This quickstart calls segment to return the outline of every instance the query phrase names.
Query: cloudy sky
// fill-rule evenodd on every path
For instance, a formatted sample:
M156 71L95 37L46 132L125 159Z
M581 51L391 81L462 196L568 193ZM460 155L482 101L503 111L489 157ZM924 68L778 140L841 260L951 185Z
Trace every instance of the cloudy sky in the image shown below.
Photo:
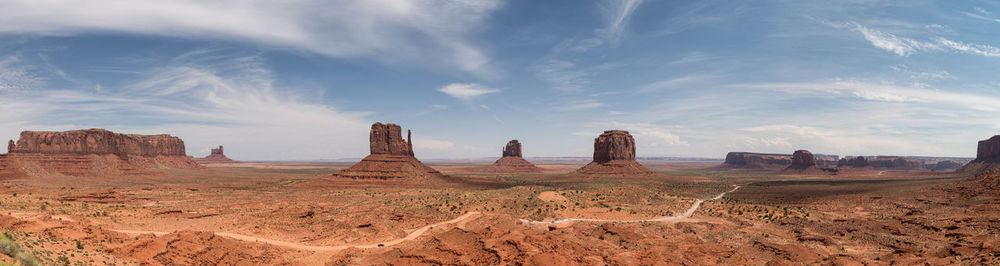
M637 139L639 156L675 156L724 157L727 151L783 152L806 148L816 153L848 155L922 155L974 157L976 141L1000 133L1000 4L994 1L839 1L842 6L818 1L683 1L375 0L357 1L327 0L255 1L235 0L0 0L0 137L15 140L21 130L64 130L96 127L131 133L169 133L185 139L189 155L206 156L211 146L224 144L230 157L245 160L297 160L357 158L367 155L367 131L373 121L393 122L413 130L416 153L421 158L496 157L507 139L521 139L526 156L590 156L593 138L605 129L629 129Z

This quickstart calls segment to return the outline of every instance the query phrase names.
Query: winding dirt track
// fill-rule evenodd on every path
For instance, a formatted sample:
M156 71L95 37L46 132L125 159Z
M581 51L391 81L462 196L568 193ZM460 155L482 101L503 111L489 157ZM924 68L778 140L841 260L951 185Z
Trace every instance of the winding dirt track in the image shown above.
M569 218L553 221L538 221L523 219L521 219L522 222L534 224L555 224L578 221L581 222L611 222L626 223L649 222L658 222L669 221L674 222L686 220L700 207L705 200L698 199L687 211L680 215L659 217L650 219L628 220L595 219L583 218ZM718 200L728 193L733 192L740 188L740 186L735 186L732 190L724 192L708 200Z
M475 218L482 213L479 212L468 212L454 219L424 226L416 229L404 237L375 244L346 245L330 246L312 246L296 243L226 232L214 232L215 235L251 242L257 242L299 250L314 251L322 252L325 251L337 251L349 248L371 249L375 248L392 246L406 241L415 239L434 227L449 224L457 224L461 226ZM522 222L533 224L555 224L578 221L583 222L618 222L622 223L676 221L682 221L688 219L702 204L705 200L698 199L687 211L680 215L659 217L658 218L634 220L610 220L604 219L570 218L554 221L536 221L521 219ZM128 234L153 234L157 236L165 235L172 232L131 230L109 229L113 231ZM741 186L735 186L732 190L724 192L708 200L716 200L721 198L726 194L737 190Z
M277 246L300 250L315 251L337 251L349 248L354 248L367 249L392 246L406 241L415 239L434 227L449 224L464 224L482 213L478 212L468 212L454 219L438 223L427 225L414 230L405 237L375 244L348 245L328 246L315 246L303 245L298 243L275 240L233 233L221 232L214 232L215 235L231 238L244 241L265 243ZM153 231L125 230L109 229L112 231L129 234L152 234L159 236L168 234L171 232Z

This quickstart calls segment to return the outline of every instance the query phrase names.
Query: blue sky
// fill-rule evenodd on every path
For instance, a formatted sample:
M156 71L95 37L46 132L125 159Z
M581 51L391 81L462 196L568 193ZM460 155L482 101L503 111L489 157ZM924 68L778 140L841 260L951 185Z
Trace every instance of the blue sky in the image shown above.
M849 155L925 155L974 157L976 141L1000 132L1000 4L992 1L785 1L528 1L476 0L258 1L0 0L0 138L15 139L21 130L63 130L96 127L131 133L170 133L186 140L189 155L206 156L212 146L223 144L232 158L247 160L303 160L365 157L368 129L373 121L392 122L413 130L416 154L422 158L497 157L508 139L521 139L526 156L590 156L593 139L604 129L629 129L638 141L638 156L724 157L727 151L784 152L805 148L817 153Z

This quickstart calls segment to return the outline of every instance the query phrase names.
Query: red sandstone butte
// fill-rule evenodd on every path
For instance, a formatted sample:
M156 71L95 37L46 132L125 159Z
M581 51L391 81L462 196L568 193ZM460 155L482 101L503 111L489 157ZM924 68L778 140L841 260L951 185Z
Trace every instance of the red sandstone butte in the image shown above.
M101 129L87 129L58 132L28 131L22 132L18 141L8 141L8 154L0 156L0 179L11 178L21 178L34 175L47 175L56 174L76 176L96 176L149 174L147 170L157 168L196 168L200 167L186 156L184 142L177 137L163 134L154 135L121 134Z
M400 125L376 123L371 126L370 137L370 154L360 162L338 172L335 176L357 179L393 179L400 178L409 179L440 178L444 176L434 169L423 164L414 155L410 139L411 135L408 130L407 140L402 139Z
M541 172L541 168L538 167L524 159L522 155L521 143L516 139L508 142L504 147L502 153L502 157L495 162L491 167L493 172L504 173L522 173Z
M576 173L593 176L646 176L655 174L656 173L638 163L635 159L636 148L634 138L630 135L628 131L620 130L607 130L595 139L594 148L593 161L577 170Z
M771 154L744 152L729 152L726 157L723 166L730 168L744 168L753 169L776 168L785 168L791 164L791 155L785 154Z
M239 163L227 157L224 153L224 149L222 145L217 148L211 148L210 155L203 158L195 158L194 161L199 163L206 164L229 163Z
M814 155L810 151L806 150L798 150L793 153L791 165L787 169L805 169L811 167L816 166L816 159Z

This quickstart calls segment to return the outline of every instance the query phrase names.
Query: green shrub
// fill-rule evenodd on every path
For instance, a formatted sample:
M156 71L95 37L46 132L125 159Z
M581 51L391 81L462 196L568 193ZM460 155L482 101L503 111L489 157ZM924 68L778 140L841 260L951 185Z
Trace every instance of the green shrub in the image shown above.
M0 252L14 258L15 261L21 265L29 266L33 266L42 265L29 251L23 249L15 242L11 239L4 233L0 233Z

